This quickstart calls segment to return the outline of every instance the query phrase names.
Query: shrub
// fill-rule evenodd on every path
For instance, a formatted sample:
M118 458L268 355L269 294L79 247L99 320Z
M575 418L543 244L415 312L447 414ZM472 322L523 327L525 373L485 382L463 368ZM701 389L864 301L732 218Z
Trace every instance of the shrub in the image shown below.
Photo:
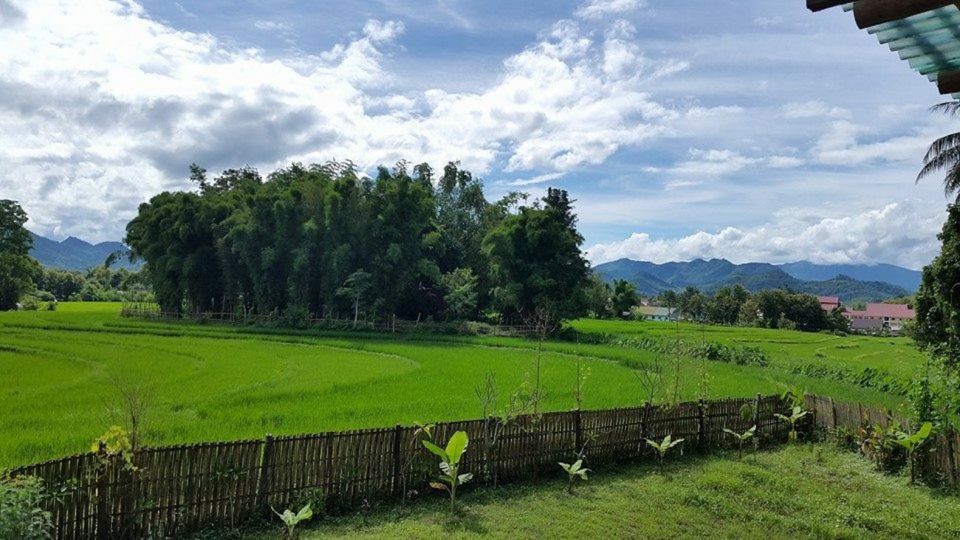
M51 519L51 514L43 509L44 493L42 480L35 477L24 476L15 478L0 478L0 538L7 539L23 539L27 540L48 538L52 524Z

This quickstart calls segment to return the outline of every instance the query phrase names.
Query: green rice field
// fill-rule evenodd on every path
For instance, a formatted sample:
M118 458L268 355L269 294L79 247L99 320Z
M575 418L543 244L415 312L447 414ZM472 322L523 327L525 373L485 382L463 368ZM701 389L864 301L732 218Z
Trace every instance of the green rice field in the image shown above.
M86 451L97 436L124 419L118 412L119 388L137 388L146 403L143 436L148 445L264 437L268 432L276 435L479 417L483 411L474 390L490 372L496 375L502 402L526 380L532 382L537 364L538 342L514 338L426 336L279 330L180 322L155 322L120 318L120 304L62 303L57 311L0 313L0 434L0 469ZM839 337L783 331L712 327L681 326L682 332L714 341L753 344L769 351L773 363L764 368L685 359L681 362L681 398L693 399L704 386L702 372L707 371L706 397L743 396L782 392L788 385L843 399L899 406L902 398L845 382L793 375L787 369L792 363L807 362L878 367L907 378L922 366L923 358L906 338ZM634 372L654 362L657 353L612 345L590 345L549 341L542 345L541 379L544 395L542 410L565 410L575 408L574 389L578 362L590 369L585 385L584 406L591 409L636 405L644 400ZM583 331L636 335L668 335L676 329L669 323L578 321L572 325Z

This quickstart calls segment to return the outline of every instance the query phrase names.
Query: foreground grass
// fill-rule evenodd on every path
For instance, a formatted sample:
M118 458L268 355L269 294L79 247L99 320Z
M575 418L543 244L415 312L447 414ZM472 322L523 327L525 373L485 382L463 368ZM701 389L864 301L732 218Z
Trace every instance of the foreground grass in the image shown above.
M960 497L946 496L925 487L909 486L906 478L886 476L874 471L868 462L854 454L825 445L805 445L751 455L738 462L734 454L686 460L671 465L666 476L659 475L652 466L638 466L601 468L570 497L561 480L505 487L499 490L479 489L463 496L463 507L459 517L450 517L446 503L438 497L402 508L378 508L368 517L317 518L303 538L467 538L480 536L502 538L960 538ZM248 538L273 538L274 530L249 533Z
M495 372L503 401L536 371L536 342L518 339L305 332L185 323L149 322L119 318L119 304L64 304L55 312L0 313L0 432L0 469L86 451L92 441L112 424L125 422L118 408L117 384L142 388L147 402L144 439L151 445L263 437L267 433L278 435L481 417L482 411L474 390L489 372ZM638 405L644 400L634 372L655 362L656 353L605 345L547 342L541 368L545 410L569 410L575 406L574 385L578 360L591 370L585 386L585 406L592 409ZM780 393L788 385L837 398L896 406L899 398L841 382L793 376L784 369L739 366L685 359L680 366L681 399L694 399L704 371L708 376L709 398ZM796 339L807 339L804 334L790 333Z

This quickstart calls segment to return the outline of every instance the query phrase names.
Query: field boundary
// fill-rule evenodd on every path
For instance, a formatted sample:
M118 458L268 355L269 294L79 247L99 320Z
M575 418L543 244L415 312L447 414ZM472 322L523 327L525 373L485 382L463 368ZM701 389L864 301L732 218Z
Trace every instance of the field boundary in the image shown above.
M226 442L207 443L140 449L132 456L133 469L119 457L93 452L14 469L10 476L35 476L43 479L54 526L53 539L171 537L212 526L236 526L253 518L269 516L270 508L283 509L309 500L330 510L356 508L368 501L409 498L430 490L427 483L439 473L437 459L423 448L418 426L399 426ZM433 439L444 443L455 431L467 431L471 441L461 469L475 474L475 483L496 484L561 473L557 462L574 460L582 449L590 466L611 462L654 458L644 438L659 439L667 435L686 440L676 453L707 450L731 445L724 427L742 432L754 425L765 440L785 440L788 426L774 415L786 409L781 396L759 397L688 402L672 406L650 406L588 411L571 411L519 416L501 429L497 445L485 445L497 421L493 418L437 423L433 429Z
M388 320L376 321L323 317L316 317L311 315L296 322L307 328L316 328L343 331L369 331L389 333L427 332L474 335L487 335L497 337L534 337L538 335L538 327L531 325L504 325L467 321L440 322L407 320L394 317ZM255 325L268 326L280 324L287 320L284 316L276 314L267 314L224 312L177 313L161 311L158 305L153 303L125 302L121 306L120 317L154 320L182 320L198 322L216 322L234 325Z

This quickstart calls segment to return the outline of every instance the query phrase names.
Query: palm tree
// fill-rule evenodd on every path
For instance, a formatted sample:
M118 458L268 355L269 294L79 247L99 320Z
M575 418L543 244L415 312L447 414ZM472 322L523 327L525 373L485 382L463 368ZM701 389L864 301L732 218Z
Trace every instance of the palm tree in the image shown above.
M943 181L944 185L944 191L946 195L957 194L957 202L960 202L960 131L945 136L938 139L931 144L924 158L924 164L917 178L918 182L923 178L940 171L947 170ZM953 117L960 117L960 101L954 101L937 104L931 108L932 111L945 113Z

